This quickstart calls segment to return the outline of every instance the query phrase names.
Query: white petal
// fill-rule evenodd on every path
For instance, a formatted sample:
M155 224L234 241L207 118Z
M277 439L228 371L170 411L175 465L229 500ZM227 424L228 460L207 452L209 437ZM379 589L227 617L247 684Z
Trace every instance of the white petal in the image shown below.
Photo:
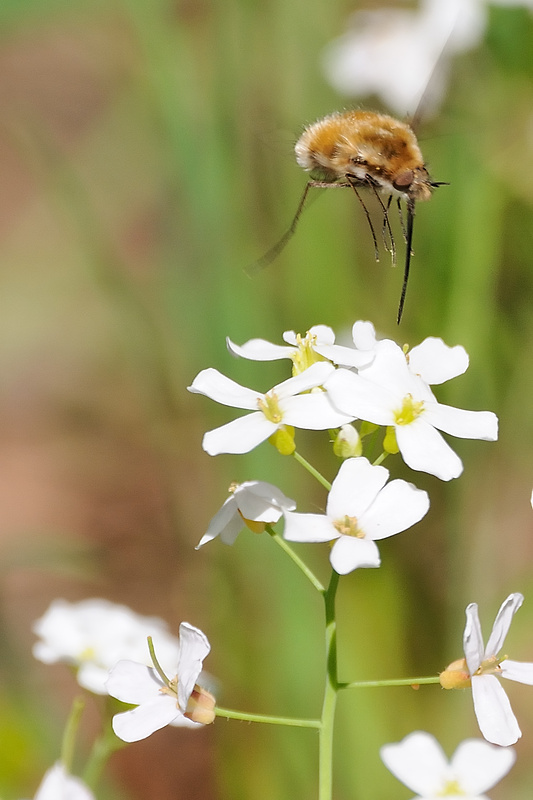
M325 387L335 407L344 413L353 415L353 417L372 422L378 425L392 425L394 421L393 409L398 405L398 395L386 388L364 379L360 376L345 369L339 368L326 381Z
M236 502L241 513L246 519L263 522L274 523L280 519L283 509L292 510L296 509L296 503L285 495L275 486L269 483L260 481L248 481L238 486L234 494Z
M121 660L112 669L106 682L106 687L109 694L122 702L137 705L146 702L159 695L160 690L164 684L153 668L128 660Z
M432 797L439 794L442 790L449 773L448 763L440 745L434 737L427 733L418 731L408 735L400 742L383 746L380 751L381 758L389 770L410 789L423 797Z
M502 677L521 683L529 685L533 685L533 663L529 662L518 662L508 659L501 662Z
M94 800L94 796L88 788L79 778L69 775L62 764L58 762L50 769L46 773L35 796L34 800Z
M330 562L333 568L338 574L345 575L357 568L375 568L379 567L381 562L378 549L374 542L368 539L361 539L350 536L341 536L334 544L330 554Z
M252 410L258 408L258 398L263 397L263 394L242 386L213 368L208 368L199 373L188 388L188 391L204 395L222 404L233 407Z
M227 348L233 355L256 361L271 361L286 358L290 358L294 352L294 348L289 346L278 345L259 338L249 340L240 346L234 343L227 336L226 341Z
M318 362L313 364L303 372L290 378L275 386L272 390L276 395L280 401L319 386L323 384L327 378L335 369L332 364L325 362Z
M327 393L322 391L318 391L307 394L286 398L280 404L283 416L283 423L302 429L315 430L323 430L340 427L354 420L353 416L341 412L334 407ZM302 375L310 371L313 367L309 367Z
M376 355L372 363L361 372L363 378L380 386L388 388L396 397L396 405L398 398L404 398L407 394L411 394L417 399L421 399L420 392L432 397L429 387L409 370L404 352L395 342L386 339L379 342L376 348Z
M445 344L441 338L428 337L419 345L408 352L407 357L410 370L421 377L425 382L431 385L440 384L462 374L467 370L469 363L469 357L464 348L459 345L452 347Z
M233 529L237 523L239 525L237 535L243 525L241 517L238 521L234 519L238 514L238 510L234 495L227 498L222 506L210 521L206 532L200 541L196 548L197 549L204 544L212 540L222 533L233 522Z
M396 437L399 449L406 464L415 470L426 472L446 481L459 476L464 469L460 459L444 440L438 431L426 422L425 417L419 417L413 422L409 424L396 426Z
M470 739L462 742L458 747L451 760L451 766L461 788L465 794L475 796L482 794L487 790L491 788L503 777L508 773L517 758L514 749L496 746L479 739Z
M468 668L470 675L473 675L479 667L484 657L484 645L478 611L478 607L476 603L470 603L466 609L466 623L463 638L463 646Z
M330 520L325 515L317 514L308 514L292 512L285 512L285 526L283 536L287 541L306 542L325 542L330 541L338 537L339 533L333 526Z
M223 453L231 453L240 454L249 452L271 436L277 429L278 425L268 420L262 412L253 412L253 413L240 417L224 425L205 433L202 442L202 447L208 454L213 456Z
M352 328L352 337L355 347L360 350L367 351L373 351L376 345L377 340L376 339L375 329L372 323L368 321L362 321L360 320L355 322Z
M485 650L485 657L498 655L503 646L503 644L508 632L514 615L523 603L524 598L522 594L518 593L510 594L502 604L499 610L494 623L492 631Z
M316 352L336 364L347 367L359 368L367 365L374 359L374 352L361 351L354 348L333 344L328 345L316 345L314 348Z
M374 466L364 457L346 459L342 464L336 477L333 482L331 491L328 496L327 507L327 513L330 518L335 520L347 515L359 518L374 501L380 491L386 483L389 476L388 470L381 466Z
M316 337L317 343L322 344L333 344L335 340L335 334L332 328L321 323L310 328L308 332L311 336ZM283 340L292 345L297 346L297 335L295 331L291 330L292 331L285 331L282 336Z
M180 648L177 671L178 679L178 698L180 711L185 712L191 694L202 670L203 660L209 653L211 648L208 639L202 631L186 622L180 623L179 634Z
M511 708L507 695L495 675L472 676L472 689L474 704L474 708L480 729L484 737L490 742L504 747L514 744L522 735L516 719Z
M112 726L115 733L122 741L132 742L141 740L169 724L179 713L175 698L161 694L150 701L138 706L134 709L114 715L112 722Z
M379 540L393 535L405 530L420 521L429 509L429 498L428 493L402 480L393 480L382 489L372 504L359 520L361 527L370 539Z
M471 411L457 408L437 403L427 403L424 409L424 419L431 424L444 432L460 438L478 439L490 441L495 441L498 437L498 417L491 411Z

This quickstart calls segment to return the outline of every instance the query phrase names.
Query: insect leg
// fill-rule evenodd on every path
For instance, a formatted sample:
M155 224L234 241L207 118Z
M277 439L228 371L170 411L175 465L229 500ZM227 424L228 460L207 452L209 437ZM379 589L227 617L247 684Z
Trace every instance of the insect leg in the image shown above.
M353 176L346 174L346 178L349 184L352 188L364 211L371 233L373 240L375 252L375 260L379 262L379 254L377 240L375 232L368 210L365 205L357 189L357 183Z
M392 195L390 195L386 205L384 203L374 183L371 183L370 185L382 209L383 213L382 237L384 246L387 251L390 252L393 266L396 266L396 246L389 219L389 210L392 199ZM390 244L390 248L387 243L386 233L388 233Z

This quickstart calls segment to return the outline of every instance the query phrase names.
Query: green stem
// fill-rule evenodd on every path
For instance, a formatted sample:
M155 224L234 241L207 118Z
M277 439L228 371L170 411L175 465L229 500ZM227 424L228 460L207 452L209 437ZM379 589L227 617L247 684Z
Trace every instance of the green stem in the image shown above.
M216 716L231 719L268 724L296 727L313 728L320 728L321 723L320 720L292 718L278 717L263 715L237 711L216 707L215 712Z
M81 719L81 716L85 706L85 701L81 696L74 699L72 707L65 729L62 740L61 751L61 760L67 772L72 771L76 739Z
M125 743L116 737L109 723L108 727L100 737L96 739L93 745L91 753L83 774L83 779L89 788L95 790L102 772L111 755L116 751L125 746Z
M378 466L382 464L387 457L390 454L384 451L372 462L373 466Z
M325 588L315 575L299 557L292 548L268 523L265 527L269 534L276 543L292 560L319 592L323 594L325 592Z
M170 681L165 674L158 661L156 656L152 638L151 636L148 636L147 639L150 656L153 662L154 668L162 680L166 687L172 687Z
M326 680L323 703L319 741L319 800L331 800L332 796L333 776L333 743L334 723L337 695L339 689L337 674L337 652L335 606L335 598L339 580L339 575L333 570L329 586L324 594L325 611L326 675Z
M371 688L395 686L409 686L416 687L421 685L436 684L440 682L439 676L433 676L429 677L420 677L400 679L394 679L370 681L357 681L339 685L339 689Z
M327 491L331 491L331 483L324 478L307 460L296 451L294 451L292 455L298 463L306 469L312 476L316 478Z

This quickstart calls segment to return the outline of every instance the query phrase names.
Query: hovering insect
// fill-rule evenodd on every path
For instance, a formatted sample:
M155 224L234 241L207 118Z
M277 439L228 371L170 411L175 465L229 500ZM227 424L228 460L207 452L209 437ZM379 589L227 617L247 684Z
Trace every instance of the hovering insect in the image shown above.
M378 261L378 246L373 224L358 189L370 189L379 201L383 212L383 239L387 248L386 233L389 238L392 257L395 262L395 245L388 214L392 198L396 197L401 220L401 199L406 201L407 219L405 232L406 250L404 277L396 321L401 322L410 268L415 202L430 200L434 188L444 184L430 180L415 134L410 126L387 115L368 111L349 110L330 114L307 127L295 144L296 162L310 175L291 225L279 242L257 263L258 268L264 266L276 258L293 234L305 204L310 188L351 188L355 193L365 213L373 237L376 259ZM385 204L381 195L389 196Z

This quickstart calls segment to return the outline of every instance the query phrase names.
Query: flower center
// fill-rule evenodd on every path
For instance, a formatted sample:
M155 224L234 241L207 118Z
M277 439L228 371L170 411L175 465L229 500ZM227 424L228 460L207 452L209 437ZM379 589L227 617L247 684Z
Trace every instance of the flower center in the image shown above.
M414 400L412 395L410 393L404 397L401 408L394 412L395 425L407 425L412 423L418 417L422 414L424 407L424 401L418 401Z
M273 392L265 394L262 398L258 398L258 407L263 413L268 420L278 425L282 421L283 417L281 410L280 411L277 395Z
M169 685L164 685L166 686L161 687L159 691L163 694L165 694L177 699L177 693L178 677L177 675L169 681ZM178 702L176 702L176 706L179 708Z
M314 351L314 347L317 341L317 336L308 332L304 339L299 333L296 337L297 349L292 353L291 358L293 362L293 374L294 376L302 373L310 366L316 362L327 360Z
M501 669L500 664L506 657L499 658L493 655L483 661L479 667L473 675L480 675L501 674Z
M465 795L465 793L460 786L458 780L448 780L442 790L437 793L438 797L452 796L456 797Z
M337 520L335 520L333 524L336 530L342 535L351 536L357 538L365 538L365 532L359 528L357 519L354 515L353 517L347 515Z

